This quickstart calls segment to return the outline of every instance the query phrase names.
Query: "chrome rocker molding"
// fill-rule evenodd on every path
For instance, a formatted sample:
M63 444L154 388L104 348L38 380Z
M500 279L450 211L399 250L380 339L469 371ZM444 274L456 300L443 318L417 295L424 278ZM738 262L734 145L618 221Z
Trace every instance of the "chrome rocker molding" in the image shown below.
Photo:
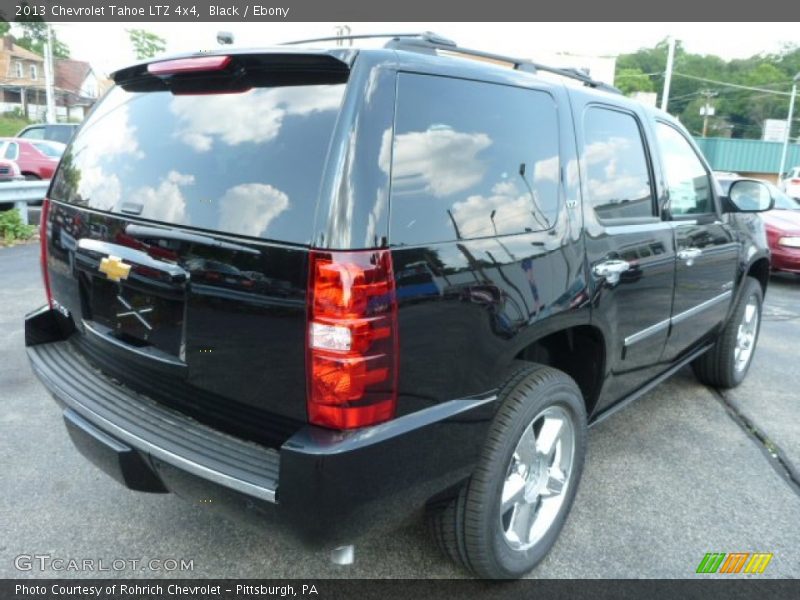
M728 290L687 310L648 327L629 336L624 339L624 346L628 347L671 326L682 322L717 304L726 300L732 296L732 291Z

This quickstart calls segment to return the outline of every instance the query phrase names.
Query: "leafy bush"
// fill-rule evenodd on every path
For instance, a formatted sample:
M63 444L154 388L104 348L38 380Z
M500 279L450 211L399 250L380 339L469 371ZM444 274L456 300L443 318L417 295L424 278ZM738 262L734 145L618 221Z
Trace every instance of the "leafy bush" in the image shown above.
M17 240L25 240L32 237L36 230L35 226L23 224L19 211L15 209L4 211L0 211L0 241L7 243L11 243Z

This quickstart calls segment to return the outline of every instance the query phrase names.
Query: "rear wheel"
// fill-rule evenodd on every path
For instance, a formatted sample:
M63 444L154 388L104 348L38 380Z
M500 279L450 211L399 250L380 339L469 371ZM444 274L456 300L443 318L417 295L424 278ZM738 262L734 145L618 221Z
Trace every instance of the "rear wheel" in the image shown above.
M763 298L763 293L760 283L752 277L746 277L743 283L743 289L728 321L713 348L693 362L692 366L696 376L701 382L715 387L730 388L738 386L744 379L750 367L757 342L760 327Z
M570 376L549 367L531 364L515 375L501 391L501 405L493 422L478 466L470 479L450 502L435 508L430 516L432 532L444 553L481 578L516 578L531 570L551 549L570 510L582 472L586 446L586 412L580 391Z
M32 173L24 173L24 179L27 181L37 181L42 179L37 175Z

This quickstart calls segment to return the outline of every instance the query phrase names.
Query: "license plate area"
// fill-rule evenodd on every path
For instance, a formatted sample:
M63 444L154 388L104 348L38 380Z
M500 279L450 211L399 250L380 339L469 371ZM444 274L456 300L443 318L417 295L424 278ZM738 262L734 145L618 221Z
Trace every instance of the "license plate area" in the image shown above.
M181 358L183 342L185 303L183 294L155 291L151 286L130 281L120 282L113 282L103 277L95 276L90 281L89 298L91 319L102 326L113 337L126 344L136 348L152 347L177 358Z

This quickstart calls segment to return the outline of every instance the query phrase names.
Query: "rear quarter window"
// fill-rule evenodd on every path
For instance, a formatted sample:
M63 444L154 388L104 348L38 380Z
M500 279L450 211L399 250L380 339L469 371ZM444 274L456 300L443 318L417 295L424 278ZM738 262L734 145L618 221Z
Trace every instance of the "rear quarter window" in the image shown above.
M239 94L174 95L167 91L128 92L119 87L112 90L91 115L65 153L53 184L53 199L108 212L139 216L145 219L206 230L295 243L308 243L328 148L346 84L336 84L255 88Z
M451 78L403 73L399 75L397 106L391 168L391 243L409 245L511 234L549 229L554 222L558 209L560 174L557 109L553 97L542 91Z

